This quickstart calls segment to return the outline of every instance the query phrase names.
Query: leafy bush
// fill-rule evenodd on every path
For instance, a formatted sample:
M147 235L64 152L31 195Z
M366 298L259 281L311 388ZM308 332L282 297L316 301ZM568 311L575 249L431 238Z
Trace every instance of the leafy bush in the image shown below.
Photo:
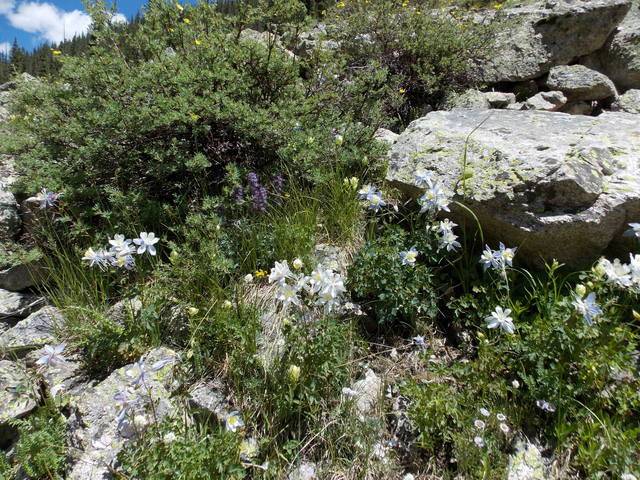
M264 8L244 7L235 15L221 15L213 4L202 2L179 11L172 1L151 1L139 28L125 35L111 26L99 3L93 9L94 22L93 43L88 53L80 57L63 57L60 79L49 83L33 82L24 85L13 102L15 147L21 153L19 166L26 175L22 188L28 194L43 186L64 192L72 227L79 233L106 225L120 230L132 223L155 229L164 216L177 214L179 219L202 195L221 192L229 164L245 171L273 170L284 161L291 175L307 181L322 181L325 171L338 166L348 172L360 171L366 166L379 173L378 160L384 150L373 141L374 124L362 121L363 90L351 103L357 110L344 101L360 81L353 77L348 86L324 72L324 64L312 64L313 74L300 78L301 60L289 56L270 36L264 41L252 38L245 26L263 22L279 33L302 28L305 8L296 0L280 0ZM367 104L375 103L375 96L369 88ZM338 146L334 138L338 130L342 140Z
M491 36L487 28L474 23L466 12L452 8L435 9L437 2L426 1L382 0L378 1L360 0L339 1L330 16L330 35L339 41L348 66L353 69L374 66L387 74L387 82L395 86L393 98L387 105L388 113L393 117L399 117L404 124L424 114L426 105L438 106L449 92L469 87L473 82L473 63L484 55Z
M174 479L189 480L197 480L205 478L216 479L245 479L245 470L240 461L240 436L232 432L227 432L217 427L203 427L189 428L177 421L167 420L147 433L142 439L128 446L119 454L120 470L128 478L142 478L152 480Z
M40 408L27 419L17 421L16 425L19 435L19 439L15 451L15 460L22 468L28 477L34 479L62 479L65 465L66 453L65 443L66 439L66 422L54 406L45 406Z
M408 233L398 226L386 226L379 237L367 242L357 254L349 270L348 285L354 301L359 302L366 311L381 324L413 326L420 319L435 319L437 312L437 285L433 265L438 265L435 259L439 257L428 233L423 230ZM408 250L415 246L421 253L415 265L403 265L400 252Z

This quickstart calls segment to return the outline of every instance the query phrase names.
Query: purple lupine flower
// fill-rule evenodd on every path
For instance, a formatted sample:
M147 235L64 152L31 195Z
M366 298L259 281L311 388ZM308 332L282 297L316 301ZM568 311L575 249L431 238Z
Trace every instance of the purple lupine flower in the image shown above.
M274 190L277 194L281 193L284 187L284 184L285 180L283 176L279 174L274 177L272 183Z
M267 191L265 187L260 184L259 179L256 173L251 172L247 175L247 179L251 191L253 208L257 211L265 211L267 206Z

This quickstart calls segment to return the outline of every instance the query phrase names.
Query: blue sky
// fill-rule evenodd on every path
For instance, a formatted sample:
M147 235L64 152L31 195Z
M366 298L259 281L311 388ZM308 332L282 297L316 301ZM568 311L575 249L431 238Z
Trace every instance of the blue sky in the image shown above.
M24 48L29 50L46 41L53 42L72 37L76 34L86 31L90 23L88 16L84 10L81 0L0 0L0 51L4 51L16 38ZM145 0L119 0L117 4L117 10L122 15L121 19L130 18L137 13L146 2Z

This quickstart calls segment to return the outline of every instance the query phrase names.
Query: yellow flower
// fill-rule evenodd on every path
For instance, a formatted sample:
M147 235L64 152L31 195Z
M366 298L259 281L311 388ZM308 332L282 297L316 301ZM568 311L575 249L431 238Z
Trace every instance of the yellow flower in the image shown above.
M176 3L175 5L177 9L181 12L184 10L184 6L183 8L179 3Z
M402 7L405 8L408 6L409 2L408 0L404 0L402 3Z
M503 4L497 3L493 5L496 10L499 10L503 8Z
M59 50L53 49L51 50L53 55L56 56L62 55L62 52Z
M183 21L186 24L190 24L191 22L189 18L184 18Z
M194 113L190 113L190 117L193 122L194 120L194 122L199 120L200 116Z
M343 7L344 9L346 5L344 1L341 1L337 3L337 8L342 9Z
M406 89L402 88L400 88L399 91L400 94L404 94L406 93Z
M197 39L196 38L194 42L196 46L201 45L202 41L201 43L201 40Z
M192 317L198 314L199 313L199 309L194 307L189 307L187 310L188 315Z
M173 28L169 28L169 32L173 33L174 31L175 33L175 29Z
M255 271L254 276L257 278L262 278L266 276L267 274L268 273L264 270L260 269L260 270Z
M291 365L288 370L288 373L289 379L292 383L296 383L299 381L301 370L299 366L295 365Z

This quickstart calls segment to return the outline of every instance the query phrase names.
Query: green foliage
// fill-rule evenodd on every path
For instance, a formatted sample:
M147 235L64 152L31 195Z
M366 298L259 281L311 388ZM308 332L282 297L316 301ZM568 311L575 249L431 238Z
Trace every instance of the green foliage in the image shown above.
M438 106L449 92L469 87L473 82L473 63L484 55L491 36L488 29L473 22L465 12L455 8L451 9L431 10L436 2L391 0L346 0L338 3L330 16L330 24L335 30L335 37L341 44L349 68L363 68L372 67L386 73L388 83L396 87L387 108L392 117L398 117L405 124L424 114L426 105Z
M349 269L348 285L354 300L362 305L380 324L414 326L419 319L434 320L437 312L437 283L435 277L438 254L428 231L420 229L410 233L397 226L386 226L378 237L367 242L355 257L353 265ZM409 250L412 246L422 253L415 265L403 265L400 252Z
M154 480L175 479L186 480L213 479L245 479L245 470L240 463L240 436L217 427L202 427L190 428L176 420L167 420L147 433L142 439L128 446L119 454L120 472L128 478L136 478ZM170 441L166 434L175 435L175 439Z
M18 429L19 439L15 451L15 460L22 468L27 476L35 480L46 479L62 479L65 465L66 451L65 445L66 437L66 422L54 406L47 405L40 408L27 419L17 421L15 425Z

